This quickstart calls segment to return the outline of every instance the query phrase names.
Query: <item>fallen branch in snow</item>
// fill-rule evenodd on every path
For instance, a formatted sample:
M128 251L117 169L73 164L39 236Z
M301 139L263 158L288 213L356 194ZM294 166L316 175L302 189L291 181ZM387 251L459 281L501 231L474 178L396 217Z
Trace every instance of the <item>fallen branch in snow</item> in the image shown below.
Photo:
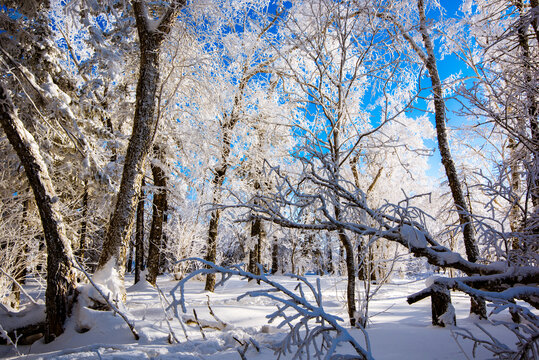
M170 292L173 300L170 306L174 309L175 313L179 318L178 306L186 313L184 286L186 282L199 275L214 274L219 273L223 276L216 286L222 285L233 276L255 280L270 286L270 289L249 291L239 296L237 300L247 297L263 297L273 300L279 304L276 311L266 316L270 323L279 319L278 329L286 325L290 327L290 331L282 341L276 351L280 356L289 353L293 353L293 360L302 356L330 359L335 352L338 345L343 342L348 343L353 347L360 359L373 360L370 348L369 338L364 329L362 329L368 349L363 348L347 330L338 323L344 321L336 316L326 313L322 304L322 295L319 278L315 287L304 277L293 275L288 276L299 281L295 291L287 289L282 285L269 279L264 275L258 275L245 271L238 265L227 268L219 266L211 262L197 258L190 258L182 261L198 261L207 267L194 271L176 284ZM304 287L308 289L315 300L315 304L308 301L305 296ZM294 310L293 314L289 315L289 310ZM179 291L180 298L175 294Z
M238 352L242 360L247 360L245 354L247 351L250 344L252 344L255 348L257 352L260 352L260 348L256 341L251 337L249 338L249 342L240 340L234 336L233 335L233 339L240 344L241 347L237 349Z
M208 294L207 297L207 304L209 311L210 315L212 315L217 322L221 325L222 329L224 329L229 325L226 323L216 316L212 309L210 305L210 298Z
M4 329L0 323L0 338L4 338L7 342L9 344L13 347L18 356L20 356L22 355L18 349L17 344L17 340L14 342L8 334Z
M163 299L167 304L167 308L169 304L166 298L156 283L155 287L158 293L160 304L165 316L165 320L167 324L169 331L169 336L168 340L171 345L174 341L175 343L179 343L179 341L173 329L168 316L167 311L163 303ZM188 341L188 337L183 322L180 321L183 330L186 338Z
M199 320L195 309L193 309L194 318L197 325L201 333L203 339L205 340L206 338L205 334Z
M515 349L501 342L484 327L480 324L475 324L488 338L483 340L466 329L457 327L456 335L463 338L474 342L472 354L475 358L475 352L478 346L482 346L491 352L500 359L515 359L532 360L539 359L539 318L526 308L506 301L498 301L490 306L494 307L493 313L498 313L508 307L522 319L525 320L522 324L517 324L513 322L499 321L490 321L491 324L497 326L504 326L514 334L517 340L516 344L517 348Z

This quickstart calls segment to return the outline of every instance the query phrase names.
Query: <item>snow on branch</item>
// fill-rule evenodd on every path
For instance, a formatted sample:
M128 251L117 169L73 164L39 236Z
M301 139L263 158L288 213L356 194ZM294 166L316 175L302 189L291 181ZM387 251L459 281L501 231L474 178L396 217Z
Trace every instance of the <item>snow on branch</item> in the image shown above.
M420 209L411 206L407 203L403 205L386 204L378 209L371 209L366 202L364 194L352 184L342 180L338 182L324 176L323 172L314 170L312 163L308 163L309 170L303 173L298 185L294 185L288 176L281 174L278 168L270 168L268 176L275 174L278 180L277 193L269 195L258 194L248 202L242 201L238 195L238 205L215 205L220 208L238 208L248 211L242 221L250 221L256 218L275 223L283 227L310 230L323 230L332 231L344 229L362 236L371 235L401 244L417 257L424 257L432 265L460 270L467 274L476 274L487 275L504 273L509 274L514 271L507 263L496 263L484 264L467 261L459 253L452 251L435 240L423 224L426 216ZM347 211L352 215L347 217L343 216L339 219L332 215L330 201L339 201L346 204ZM299 216L294 217L289 214L300 214L309 209L319 214L314 222L306 222ZM375 225L370 226L358 221L359 217L354 215L354 211L366 214ZM534 267L528 270L532 276L539 277L539 270ZM305 187L310 182L318 191L311 193Z
M215 274L219 273L223 276L216 286L222 285L233 276L256 280L269 285L269 289L249 291L238 297L238 301L245 297L264 297L275 301L277 305L277 310L267 316L269 323L279 321L278 328L288 326L290 330L275 352L280 355L293 354L293 359L300 358L303 354L308 358L312 357L329 359L335 354L337 347L340 343L347 343L352 346L361 359L373 359L367 333L362 329L368 349L363 348L349 332L346 328L340 325L343 320L336 316L326 313L322 304L322 295L319 278L314 286L304 277L292 274L287 276L297 280L298 284L293 291L276 282L269 279L264 275L258 275L242 270L238 264L227 268L199 258L190 258L181 261L198 261L207 267L193 272L177 283L170 292L173 299L169 307L174 310L176 317L179 317L178 306L185 314L187 310L185 304L185 284L191 279L199 275ZM314 302L308 302L305 291L314 297Z

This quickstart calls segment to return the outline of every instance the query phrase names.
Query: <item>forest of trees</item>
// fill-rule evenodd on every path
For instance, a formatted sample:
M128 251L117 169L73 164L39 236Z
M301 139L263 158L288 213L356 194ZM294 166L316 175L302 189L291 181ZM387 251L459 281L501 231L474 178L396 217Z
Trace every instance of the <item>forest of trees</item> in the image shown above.
M154 285L159 274L171 273L179 280L195 270L205 270L205 290L214 291L219 267L240 264L252 275L284 273L338 274L347 277L348 326L366 327L369 300L358 296L358 289L381 285L395 275L446 270L431 286L409 298L410 303L431 296L434 324L444 326L453 323L447 313L450 290L470 294L470 312L486 318L486 302L510 307L516 323L524 318L539 329L539 320L514 301L539 308L539 9L538 0L464 0L457 11L449 14L437 0L301 0L297 1L261 0L148 1L144 0L71 1L0 0L0 299L4 307L17 310L27 277L37 278L46 286L45 342L60 336L82 283L113 278L117 280L101 284L119 304L125 299L124 275L130 272ZM179 260L202 256L208 263ZM529 340L537 347L537 332Z

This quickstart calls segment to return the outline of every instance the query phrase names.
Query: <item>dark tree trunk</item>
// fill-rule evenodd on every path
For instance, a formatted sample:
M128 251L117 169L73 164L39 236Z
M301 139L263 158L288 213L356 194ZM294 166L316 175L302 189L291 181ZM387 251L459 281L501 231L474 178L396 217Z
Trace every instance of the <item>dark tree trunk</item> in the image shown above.
M231 115L228 122L223 125L224 138L223 139L223 147L221 153L221 165L216 169L213 181L214 188L213 191L213 203L217 205L220 201L222 188L228 168L228 157L230 153L232 144L231 136L231 131L239 119L236 115ZM208 231L207 248L206 260L216 263L217 257L217 246L218 230L221 211L220 209L215 209L211 214ZM215 274L207 274L206 279L205 290L208 291L213 292L215 287ZM235 102L239 102L238 97Z
M143 188L145 185L144 177L142 180L137 207L136 214L135 246L136 251L135 256L135 283L138 283L140 280L140 275L144 268L144 207L145 197Z
M331 236L328 235L327 238L327 249L328 257L327 272L330 274L334 274L333 254L332 240Z
M159 272L161 259L163 228L164 218L166 217L167 201L167 177L165 171L157 164L152 164L151 166L154 182L155 189L153 200L153 206L152 223L149 238L149 247L147 263L148 271L147 280L154 286ZM162 152L158 147L154 147L160 161L164 161Z
M272 247L272 269L271 274L276 274L279 270L279 245L277 237L274 237Z
M434 97L435 117L438 145L442 163L444 167L455 206L457 210L460 224L463 230L464 243L467 257L469 261L474 262L478 260L479 253L475 238L475 232L471 215L465 200L463 191L451 153L447 136L446 124L445 101L443 97L443 92L442 85L437 68L437 64L434 52L434 47L427 29L427 22L423 0L418 0L418 6L420 21L420 28L426 53L423 57L424 62L429 74L432 85L432 92ZM477 302L472 297L471 302L471 312L483 318L486 318L486 307L484 301Z
M348 237L342 229L339 233L339 237L345 249L346 262L347 282L347 299L348 313L351 327L354 327L356 322L355 319L356 308L355 297L356 272L354 255L353 248Z
M131 273L133 269L133 257L134 247L134 243L135 242L131 241L129 243L129 254L127 262L127 273Z
M172 1L162 16L157 27L148 23L147 10L143 1L139 0L133 0L133 7L135 15L140 46L140 63L139 76L136 93L136 102L133 129L126 154L120 188L117 197L115 209L105 236L98 266L99 270L112 260L121 277L125 268L126 250L132 228L137 200L137 196L140 190L145 160L151 148L159 119L155 116L156 92L159 81L159 68L160 46L165 37L170 31L172 23L176 20L176 14L186 4L185 0Z
M452 326L456 325L456 320L454 312L450 310L451 305L451 301L450 292L447 288L439 288L433 289L431 296L431 301L432 323L435 326L445 327L446 326Z
M88 205L88 185L86 179L84 182L84 190L82 202L82 220L81 224L80 235L79 248L76 254L82 266L84 262L85 253L87 246L86 242L87 232L87 227Z
M256 219L252 221L251 233L251 237L256 239L256 243L253 249L249 253L249 267L248 271L257 275L261 275L260 267L257 265L262 264L261 254L262 252L263 241L264 243L265 233L261 219ZM259 283L261 281L256 281Z
M45 342L50 342L57 336L63 333L63 325L70 311L72 298L75 292L75 278L72 270L73 256L71 245L66 236L63 220L59 208L59 200L56 194L45 163L39 151L39 147L33 136L27 131L17 115L11 99L0 82L0 122L9 141L16 152L25 170L29 183L33 190L36 203L38 207L47 246L47 287L45 293L47 323L45 337Z
M338 234L342 248L344 248L346 257L345 261L347 280L347 295L346 293L349 319L351 327L354 327L356 323L355 317L356 309L355 295L356 273L355 260L354 255L353 246L350 239L347 235L343 229L338 230ZM339 207L335 206L335 216L338 221L342 220L341 219L341 211Z
M217 210L212 211L208 231L207 251L205 259L214 263L216 262L217 248L217 242L218 228L221 210L217 209ZM206 278L205 290L213 292L215 288L215 274L208 274Z
M232 131L240 119L240 109L244 90L249 80L255 73L246 74L245 68L243 76L238 86L238 90L234 99L234 104L230 113L224 116L225 120L221 127L223 134L220 163L216 168L214 172L214 177L212 182L214 186L213 191L213 203L217 205L220 201L222 188L229 165L228 160L232 147ZM218 229L221 211L219 209L212 211L208 230L207 247L207 253L205 259L215 263L217 258L217 247ZM215 287L215 274L207 274L206 279L205 290L213 292Z

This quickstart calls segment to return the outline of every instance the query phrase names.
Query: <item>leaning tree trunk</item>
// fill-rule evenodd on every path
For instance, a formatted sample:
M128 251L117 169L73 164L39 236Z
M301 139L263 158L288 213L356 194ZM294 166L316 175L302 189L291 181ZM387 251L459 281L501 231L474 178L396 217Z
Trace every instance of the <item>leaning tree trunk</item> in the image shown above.
M136 212L136 218L135 241L135 278L134 282L137 283L140 281L140 277L141 273L144 269L144 201L144 190L145 182L143 177L141 184L141 188L139 193L139 197Z
M161 256L164 220L166 216L167 202L167 177L165 171L161 168L159 164L152 164L151 166L154 182L155 189L153 200L153 208L152 223L149 238L149 249L147 263L148 272L147 277L148 282L155 286L161 262L160 258ZM159 160L163 162L163 155L161 150L157 147L155 147Z
M140 63L139 76L136 93L136 101L133 128L126 155L120 187L117 197L115 209L105 236L98 266L102 270L109 261L114 261L114 266L122 277L125 268L126 252L129 237L131 233L138 194L140 190L142 176L145 160L151 148L157 127L158 119L154 114L156 105L155 96L159 80L159 68L160 46L165 37L170 31L172 24L176 19L176 14L186 4L185 0L173 0L159 20L149 20L144 2L140 0L134 0L133 4L140 44Z
M62 217L59 210L59 200L56 194L46 165L39 151L39 147L33 136L27 131L17 115L11 99L0 82L0 121L9 141L15 150L25 170L29 183L32 188L39 211L47 247L47 287L45 293L47 323L46 328L45 341L50 342L57 336L63 333L63 325L69 313L73 296L75 292L75 278L72 266L74 259L70 242L67 238Z
M429 74L432 85L432 91L434 99L435 115L435 120L438 144L442 163L444 167L455 206L457 210L460 224L463 230L464 243L467 257L469 261L474 262L478 260L479 253L475 238L475 232L472 218L469 211L453 159L451 153L449 145L446 127L445 101L443 98L442 85L437 68L437 64L434 52L434 47L430 36L427 29L427 22L423 0L418 0L418 6L420 21L420 30L425 48L426 52L422 57ZM482 318L486 318L486 307L484 301L477 301L472 297L470 312L476 314Z

